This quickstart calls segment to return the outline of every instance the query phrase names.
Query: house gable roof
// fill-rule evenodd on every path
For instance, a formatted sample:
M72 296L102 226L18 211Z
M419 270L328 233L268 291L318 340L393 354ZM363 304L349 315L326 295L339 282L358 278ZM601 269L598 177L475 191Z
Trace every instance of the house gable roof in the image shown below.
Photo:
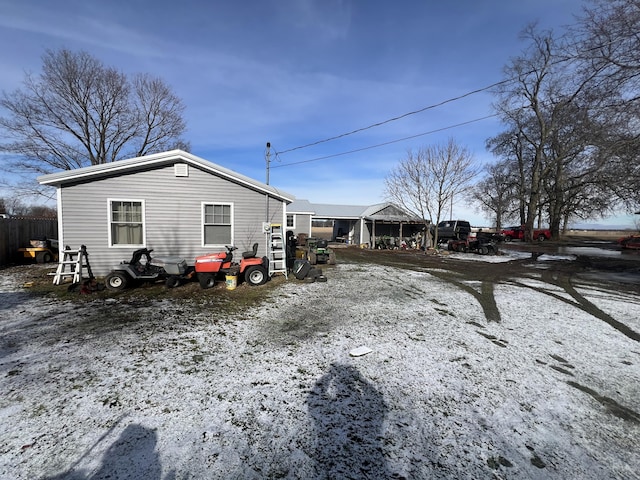
M404 221L408 221L416 223L422 223L423 221L419 216L412 212L408 211L397 205L389 202L370 206L364 213L362 217L372 220L380 220L397 222Z
M342 219L357 219L361 218L363 213L367 208L366 206L348 205L317 204L313 204L315 212L314 216L317 218Z
M306 214L315 215L315 207L307 200L301 199L297 199L287 206L287 213L294 214Z
M60 187L66 184L82 181L87 182L123 173L134 172L143 168L156 167L177 163L185 163L246 187L264 193L288 203L293 201L295 197L274 187L255 180L231 170L181 150L173 150L165 152L123 160L40 176L36 180L43 185Z

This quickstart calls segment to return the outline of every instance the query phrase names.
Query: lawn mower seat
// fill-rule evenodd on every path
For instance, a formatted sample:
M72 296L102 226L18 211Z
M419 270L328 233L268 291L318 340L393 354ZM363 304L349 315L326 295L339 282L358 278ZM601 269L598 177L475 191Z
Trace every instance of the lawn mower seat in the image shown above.
M144 265L149 265L151 261L151 257L150 255L153 249L149 249L143 248L144 249L139 249L133 252L131 260L128 263L132 265L140 265L143 263L141 262L143 255L145 258Z
M242 253L242 258L247 259L256 257L257 253L258 245L258 243L254 243L252 247L252 251L246 251Z

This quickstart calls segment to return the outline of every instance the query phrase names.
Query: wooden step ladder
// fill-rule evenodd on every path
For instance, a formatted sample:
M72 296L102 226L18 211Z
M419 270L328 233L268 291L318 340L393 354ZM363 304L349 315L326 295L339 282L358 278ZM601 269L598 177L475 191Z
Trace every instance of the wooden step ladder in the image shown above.
M53 284L60 285L66 277L72 277L72 283L79 283L86 278L90 279L94 278L88 259L88 255L85 244L79 250L73 250L66 246L62 252L56 272L49 275L54 275ZM88 274L83 276L83 270Z
M283 229L281 224L271 224L267 231L267 244L269 264L269 275L272 276L273 274L280 273L284 274L285 278L288 278L287 273L287 268L286 247Z

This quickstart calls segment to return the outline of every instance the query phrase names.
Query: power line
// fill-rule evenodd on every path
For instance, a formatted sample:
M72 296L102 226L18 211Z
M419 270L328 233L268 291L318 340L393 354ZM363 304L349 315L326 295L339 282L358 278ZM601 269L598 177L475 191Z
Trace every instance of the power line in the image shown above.
M275 166L271 166L272 169L318 161L345 155L359 152L392 144L419 137L458 127L477 122L490 118L498 116L497 113L448 126L414 135L378 144L360 148L335 154L324 156L311 159L283 164Z
M408 112L401 115L338 135L278 152L276 154L283 154L317 145L348 136L411 116L446 104L451 103L481 92L486 91L501 85L517 81L524 76L535 73L537 69L533 68L514 77L497 82L490 85L467 92L461 95L444 100L438 103L427 106L414 111ZM551 66L581 58L579 53L560 58L549 63ZM616 40L611 41L588 48L583 52L590 52L614 44ZM579 45L579 41L573 44L565 45L565 49ZM341 155L337 153L335 156Z
M439 107L443 105L457 101L469 96L485 91L506 83L513 81L515 79L508 79L471 91L467 92L461 95L447 99L438 103L427 106L417 110L413 111L379 122L352 131L328 138L279 152L279 154L283 154L324 143L348 136L373 128L402 119L406 117Z

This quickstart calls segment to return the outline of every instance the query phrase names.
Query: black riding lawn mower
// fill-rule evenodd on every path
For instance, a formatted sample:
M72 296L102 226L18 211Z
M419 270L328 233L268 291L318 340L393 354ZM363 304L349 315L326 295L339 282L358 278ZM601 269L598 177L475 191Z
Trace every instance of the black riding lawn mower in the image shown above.
M179 257L151 257L152 249L143 248L133 252L131 260L127 262L123 262L116 266L105 278L105 283L108 289L119 291L134 283L154 282L163 281L168 288L173 288L178 286L185 281L192 278L195 274L195 268L187 265L186 261Z

